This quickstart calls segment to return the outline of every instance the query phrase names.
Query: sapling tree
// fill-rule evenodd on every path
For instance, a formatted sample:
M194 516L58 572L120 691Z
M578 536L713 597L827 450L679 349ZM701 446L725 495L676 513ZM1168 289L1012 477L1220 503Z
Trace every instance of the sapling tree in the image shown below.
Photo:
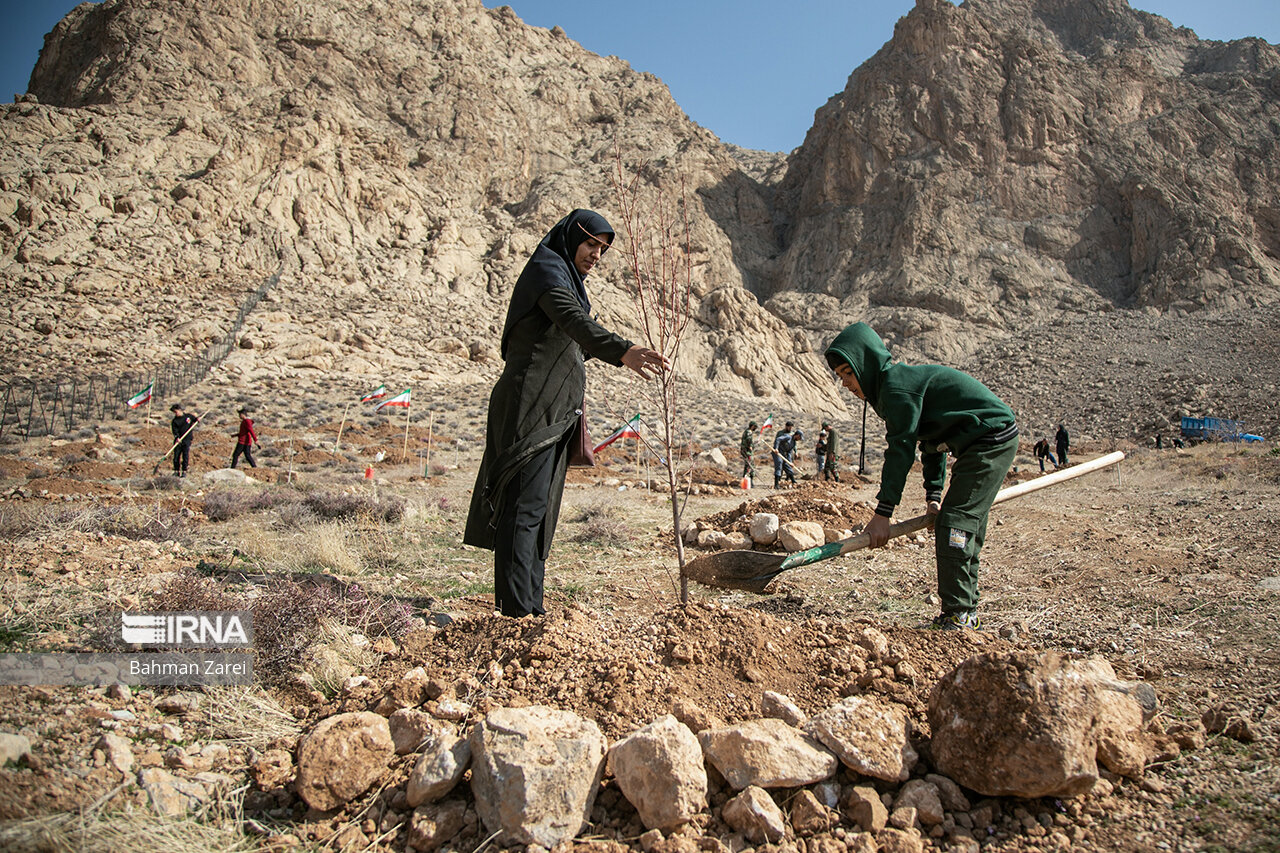
M692 318L692 271L689 203L683 179L676 194L654 177L648 162L632 168L625 167L620 152L615 152L614 186L621 223L621 239L617 248L626 259L626 269L634 283L633 297L637 321L649 347L666 355L672 367L645 387L658 416L658 448L645 438L666 476L666 484L671 504L674 540L680 575L679 595L682 605L688 602L688 579L684 576L685 555L680 523L691 486L692 460L686 446L678 441L681 384L679 380L680 350Z

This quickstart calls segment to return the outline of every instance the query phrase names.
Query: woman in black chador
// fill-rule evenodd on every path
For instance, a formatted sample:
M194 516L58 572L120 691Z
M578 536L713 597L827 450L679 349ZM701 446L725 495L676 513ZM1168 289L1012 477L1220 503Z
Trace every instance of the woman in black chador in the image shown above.
M500 612L511 617L543 613L543 572L558 518L570 447L582 409L585 387L584 357L630 368L646 379L669 366L666 358L655 350L637 346L593 322L583 280L613 242L614 231L606 220L593 211L577 209L556 224L539 244L515 284L499 347L506 365L492 392L488 412L486 444L471 503L463 542L495 551L495 601Z

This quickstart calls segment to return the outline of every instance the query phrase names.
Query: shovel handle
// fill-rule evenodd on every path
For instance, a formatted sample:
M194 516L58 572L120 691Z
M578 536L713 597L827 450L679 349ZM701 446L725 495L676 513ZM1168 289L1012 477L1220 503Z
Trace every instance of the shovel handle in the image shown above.
M993 501L993 505L1069 480L1118 463L1126 457L1122 450L1111 453L1041 477L1001 489ZM852 537L791 554L781 563L780 571L828 559L868 547L870 543L870 536L864 532ZM936 515L926 513L891 525L888 538L894 538L933 526Z

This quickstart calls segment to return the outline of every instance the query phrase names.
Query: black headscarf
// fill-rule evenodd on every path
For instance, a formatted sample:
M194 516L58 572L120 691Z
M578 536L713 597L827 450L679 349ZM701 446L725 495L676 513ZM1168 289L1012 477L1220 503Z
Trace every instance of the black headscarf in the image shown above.
M606 235L609 243L613 241L614 231L605 218L593 211L577 208L555 225L542 240L525 266L514 287L501 339L501 353L505 359L508 336L515 325L534 308L542 294L552 287L565 287L575 294L584 311L590 313L590 303L582 277L572 261L580 244L590 236Z

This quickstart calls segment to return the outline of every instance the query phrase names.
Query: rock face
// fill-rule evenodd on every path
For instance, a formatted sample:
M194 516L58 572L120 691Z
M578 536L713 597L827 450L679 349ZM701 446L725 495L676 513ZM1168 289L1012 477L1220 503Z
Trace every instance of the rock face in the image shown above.
M844 413L818 349L847 321L867 318L904 357L991 366L988 379L1037 416L1045 405L1018 385L1046 372L1034 360L1094 345L1091 327L1048 329L1047 354L1026 350L1021 334L1048 315L1064 322L1107 316L1147 359L1169 339L1151 325L1162 317L1209 317L1188 333L1208 335L1215 312L1275 305L1280 251L1280 173L1271 126L1280 116L1280 53L1265 41L1208 42L1119 1L999 0L956 6L945 0L920 0L879 53L853 73L791 157L733 150L687 119L658 79L584 50L561 32L525 26L509 8L485 9L478 0L345 0L173 3L157 0L79 5L49 34L24 102L0 107L0 265L8 286L0 327L0 357L9 373L48 375L158 364L198 350L230 329L243 295L272 271L283 275L268 304L251 313L223 370L232 381L398 373L413 384L491 381L499 319L521 265L544 230L575 204L615 214L614 152L670 193L684 185L690 204L694 323L680 361L687 380L732 394L776 396L805 411ZM1101 379L1109 399L1089 424L1150 429L1181 408L1246 418L1259 430L1280 428L1273 308L1239 358L1240 383L1226 381L1215 399L1200 398L1205 367L1171 367L1160 398L1148 394L1150 375L1125 357ZM593 301L608 326L636 337L622 263L609 262L591 278Z
M779 264L770 279L770 308L821 339L857 313L911 354L956 358L977 343L961 324L1008 330L1041 311L1087 312L1126 308L1190 310L1275 302L1278 280L1280 185L1268 122L1280 114L1280 51L1263 41L1207 42L1118 0L1085 4L1007 0L957 6L945 0L923 0L896 26L893 40L851 75L846 88L820 109L779 190L779 218L787 222Z
M929 699L928 718L933 732L931 750L938 770L961 785L988 796L1069 797L1088 792L1098 779L1098 762L1101 758L1113 771L1139 775L1146 759L1141 729L1143 710L1104 660L1071 661L1055 653L1020 652L980 655L966 661L939 680Z
M215 0L196 9L155 0L127 0L75 9L51 33L29 85L36 102L4 108L0 168L0 265L18 284L1 351L26 372L62 365L147 364L214 340L228 328L244 290L281 267L278 309L251 319L230 362L247 375L273 368L363 373L385 367L430 376L486 377L511 288L529 253L550 226L574 206L594 207L619 224L613 180L615 142L629 170L644 162L669 190L685 179L691 212L693 310L702 329L683 350L688 378L746 394L791 392L809 408L836 411L841 408L819 358L748 292L733 253L733 236L769 226L762 187L744 174L728 147L687 119L658 78L584 50L561 31L528 27L507 7L488 11L476 0L436 2L324 0L301 7L286 0ZM620 262L603 264L591 281L593 304L610 327L639 340ZM56 164L38 153L49 144L68 146ZM390 326L405 329L393 346L380 332Z

